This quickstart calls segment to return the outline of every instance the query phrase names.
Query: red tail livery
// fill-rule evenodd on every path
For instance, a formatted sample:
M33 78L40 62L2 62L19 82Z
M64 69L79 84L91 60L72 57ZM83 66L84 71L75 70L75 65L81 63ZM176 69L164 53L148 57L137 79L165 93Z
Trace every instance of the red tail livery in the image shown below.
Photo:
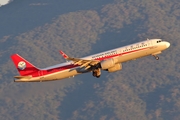
M14 64L21 76L32 76L33 74L38 72L40 70L37 68L29 62L23 58L19 55L17 54L13 54L11 57L12 60Z

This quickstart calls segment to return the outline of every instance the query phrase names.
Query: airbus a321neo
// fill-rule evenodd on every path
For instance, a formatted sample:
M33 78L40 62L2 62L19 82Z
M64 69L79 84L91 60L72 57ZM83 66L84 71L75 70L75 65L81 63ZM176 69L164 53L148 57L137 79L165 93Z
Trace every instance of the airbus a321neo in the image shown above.
M122 69L122 63L128 61L150 55L154 56L156 60L159 60L158 54L159 54L170 46L170 43L166 41L162 41L161 39L146 39L148 40L144 41L133 44L118 48L103 52L85 57L81 58L77 58L71 57L65 54L64 52L60 51L60 53L65 59L69 61L64 63L52 66L42 69L36 67L32 64L17 54L13 54L11 57L20 75L21 76L14 76L14 81L17 82L40 82L58 80L71 77L75 77L74 76L82 73L91 72L93 76L99 78L101 74L101 70L104 70L109 72L113 72L118 71Z

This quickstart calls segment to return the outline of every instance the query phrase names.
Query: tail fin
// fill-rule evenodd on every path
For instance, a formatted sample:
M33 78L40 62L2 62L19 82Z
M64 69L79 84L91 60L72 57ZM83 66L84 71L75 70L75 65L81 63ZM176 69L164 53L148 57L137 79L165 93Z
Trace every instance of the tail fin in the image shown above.
M31 75L39 70L39 69L23 58L19 55L17 54L13 54L12 56L11 54L11 58L14 63L15 66L21 76L26 76Z

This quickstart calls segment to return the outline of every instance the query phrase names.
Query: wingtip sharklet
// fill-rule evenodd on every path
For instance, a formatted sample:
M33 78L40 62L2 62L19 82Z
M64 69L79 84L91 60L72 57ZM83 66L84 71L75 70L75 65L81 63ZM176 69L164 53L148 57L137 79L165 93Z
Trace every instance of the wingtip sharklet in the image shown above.
M61 50L59 51L62 56L66 59L70 58L67 56L69 55L67 55Z

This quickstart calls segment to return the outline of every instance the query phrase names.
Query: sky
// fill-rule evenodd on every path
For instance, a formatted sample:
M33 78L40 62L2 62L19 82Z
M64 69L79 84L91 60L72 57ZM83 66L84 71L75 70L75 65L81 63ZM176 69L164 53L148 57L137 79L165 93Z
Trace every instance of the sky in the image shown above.
M12 0L0 0L0 6L3 5L9 4L8 3Z

